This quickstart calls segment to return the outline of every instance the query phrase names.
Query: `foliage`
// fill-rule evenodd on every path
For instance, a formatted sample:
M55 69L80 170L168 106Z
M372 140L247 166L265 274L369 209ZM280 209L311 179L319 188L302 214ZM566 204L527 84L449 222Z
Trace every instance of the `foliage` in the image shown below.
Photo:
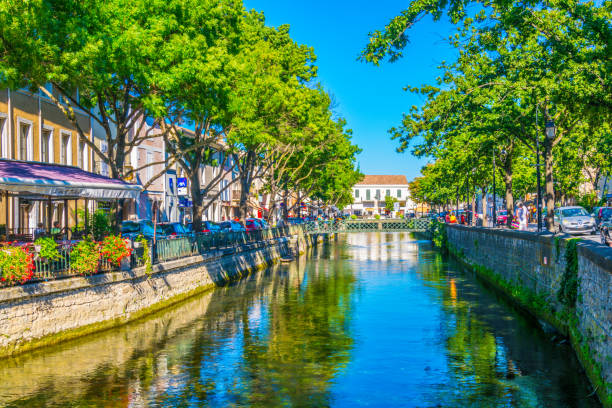
M97 209L91 216L90 224L92 229L92 233L95 238L99 240L112 232L111 222L107 212L102 209Z
M377 221L378 220L381 218L379 214L375 214L374 217Z
M609 46L612 36L611 9L602 3L493 1L414 1L382 30L371 33L370 42L362 54L363 59L377 64L386 57L397 60L408 43L408 33L421 18L429 15L437 20L447 13L457 30L448 40L457 50L456 61L440 65L441 74L436 84L407 89L425 96L426 102L421 108L414 107L404 117L401 126L390 130L393 138L400 141L399 151L403 151L413 144L413 155L435 158L432 170L422 169L423 178L410 187L421 200L442 205L462 195L475 195L477 186L483 194L491 189L494 160L496 164L497 186L504 185L508 210L512 211L513 197L535 191L535 154L538 149L542 155L545 198L550 228L555 198L577 197L581 183L590 183L594 189L602 174L610 171L610 108L612 104L610 88ZM546 137L545 124L554 120L556 132L553 138ZM476 4L477 10L469 9L469 4Z
M24 283L32 278L34 271L34 255L30 252L28 248L21 246L5 246L0 249L0 281L12 283L17 282Z
M70 254L70 267L75 272L82 275L95 273L98 271L100 256L100 248L99 244L93 240L91 236L87 236L73 247Z
M580 196L577 202L577 205L584 207L589 213L593 210L593 208L599 204L599 200L596 193L592 193L584 194Z
M132 249L128 247L127 241L119 236L109 235L104 238L100 244L99 248L101 256L105 259L109 260L113 265L119 266L122 259L130 257Z
M52 261L57 260L61 258L61 256L57 248L58 245L53 238L49 237L40 237L35 240L34 245L36 246L40 246L39 257L47 261Z
M351 214L351 219L353 220L357 219L357 216L355 214Z
M448 244L447 237L446 224L437 221L433 221L430 227L431 231L432 241L435 247L439 248L443 253L448 253Z
M578 279L578 262L577 243L581 240L577 238L567 240L565 251L565 255L566 267L561 282L559 291L557 295L560 302L570 308L574 309L577 301L579 280Z
M135 241L140 243L143 248L143 253L140 261L144 264L145 268L145 273L150 276L153 272L152 265L151 249L148 241L143 235L139 235Z
M385 207L386 211L390 212L394 210L394 203L398 201L397 198L390 196L385 196Z

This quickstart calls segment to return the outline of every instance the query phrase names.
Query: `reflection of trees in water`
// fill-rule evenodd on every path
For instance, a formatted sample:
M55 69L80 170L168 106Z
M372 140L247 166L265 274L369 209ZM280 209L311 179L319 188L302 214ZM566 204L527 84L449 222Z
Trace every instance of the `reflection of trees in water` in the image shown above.
M247 310L248 304L243 304L241 324L243 335L242 359L236 385L230 397L238 404L261 406L326 406L330 404L329 398L330 380L347 365L353 341L349 334L350 300L354 279L352 271L346 268L333 270L327 263L311 262L305 275L307 285L299 287L292 286L287 278L276 280L274 289L267 305L267 324L264 330L260 326L254 327Z
M587 390L585 377L576 374L580 369L569 347L557 347L549 341L546 335L527 318L506 306L503 300L482 286L476 279L460 272L461 266L444 258L437 252L431 251L425 244L419 254L420 260L416 272L428 285L437 289L434 293L445 313L442 332L446 334L447 361L452 383L445 389L440 391L439 399L449 406L515 406L519 407L552 406L590 407L597 406L593 399L580 398L581 389ZM546 402L541 399L546 395Z

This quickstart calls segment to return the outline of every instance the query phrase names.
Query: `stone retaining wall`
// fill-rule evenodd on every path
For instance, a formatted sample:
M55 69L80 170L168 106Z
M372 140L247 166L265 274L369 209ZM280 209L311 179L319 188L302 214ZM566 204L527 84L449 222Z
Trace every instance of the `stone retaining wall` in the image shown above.
M281 238L265 243L258 243L247 245L234 251L213 251L203 256L195 256L155 265L149 277L143 267L126 272L114 272L25 285L0 289L0 356L5 356L73 338L115 326L161 309L195 294L242 277L259 268L264 268L284 255L301 252L318 241L318 237L300 235L287 238Z
M447 225L446 233L449 250L462 261L468 264L481 276L513 298L518 304L540 319L552 325L570 338L579 358L605 406L612 407L612 248L607 248L590 241L577 242L578 269L578 288L575 308L569 308L560 301L558 296L566 270L566 252L569 236L557 236L521 231L467 227L458 225Z

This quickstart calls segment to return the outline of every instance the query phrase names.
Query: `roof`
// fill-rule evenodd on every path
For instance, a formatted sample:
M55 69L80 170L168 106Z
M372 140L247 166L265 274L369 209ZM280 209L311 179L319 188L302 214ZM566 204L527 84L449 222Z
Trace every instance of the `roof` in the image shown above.
M137 198L142 186L128 183L124 181L85 171L78 167L38 162L31 162L0 159L0 190L21 193L44 196L71 198L111 199L130 198Z
M405 175L365 175L361 181L356 184L358 185L407 185L409 184Z

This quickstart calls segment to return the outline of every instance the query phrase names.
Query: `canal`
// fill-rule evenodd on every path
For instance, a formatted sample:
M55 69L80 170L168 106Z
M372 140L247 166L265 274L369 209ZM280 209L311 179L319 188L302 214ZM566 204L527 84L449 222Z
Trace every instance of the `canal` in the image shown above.
M216 289L140 321L108 331L0 361L0 407L273 407L280 406L329 407L599 407L570 347L540 329L452 261L443 259L427 241L420 241L405 233L358 233L346 235L293 264L277 266L228 287Z

